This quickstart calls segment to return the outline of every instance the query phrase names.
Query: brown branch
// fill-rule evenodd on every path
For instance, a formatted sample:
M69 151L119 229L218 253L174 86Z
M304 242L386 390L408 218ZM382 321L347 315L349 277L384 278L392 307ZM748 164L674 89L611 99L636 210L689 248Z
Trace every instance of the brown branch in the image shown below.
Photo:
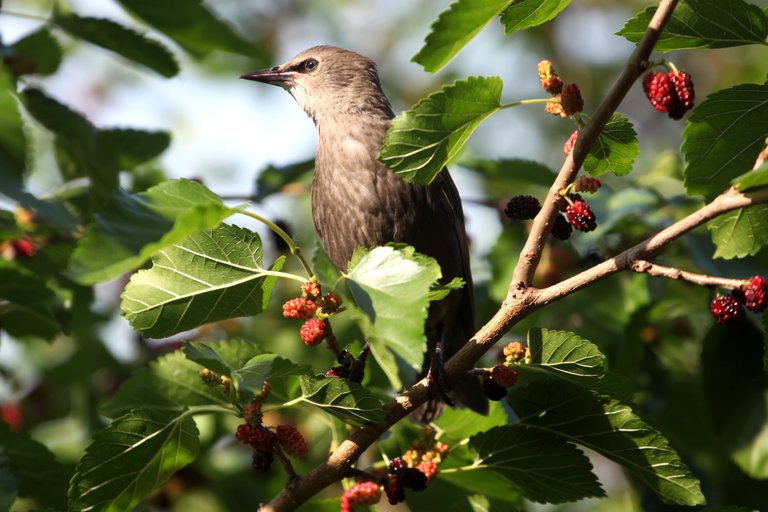
M647 274L656 277L662 277L674 280L681 280L696 284L700 286L709 287L739 288L746 284L748 280L740 279L726 278L722 277L696 273L676 268L659 265L645 260L636 260L631 263L630 267L634 272Z
M470 370L478 359L516 323L543 305L564 296L609 273L600 268L591 275L580 274L585 284L569 290L567 286L560 289L559 294L550 293L555 287L539 291L528 288L555 216L559 210L559 191L573 181L589 149L633 84L642 72L663 27L677 4L677 0L661 0L648 28L613 87L586 127L582 129L574 150L567 159L551 188L524 247L506 298L492 319L482 327L468 343L445 364L445 375L449 382ZM269 503L261 507L262 512L290 511L295 509L326 487L340 480L364 451L392 426L428 399L427 380L423 379L384 406L386 416L383 424L369 426L356 430L331 453L327 460L305 474L293 480ZM671 238L659 240L649 239L649 247L641 252L645 257L662 248L674 238L688 230L683 230L674 236L673 226L663 231ZM709 210L710 217L704 217L697 225L719 214Z
M536 292L533 302L540 307L561 298L619 271L631 269L634 261L647 259L663 250L668 244L690 231L715 218L720 215L736 209L768 203L768 191L762 191L750 193L741 193L734 188L730 188L705 206L655 234L644 241L601 263L585 271L548 288Z
M510 291L523 289L530 286L542 254L547 237L550 232L563 200L558 193L573 182L589 151L608 121L637 79L646 69L648 60L664 26L675 8L678 0L662 0L650 22L645 34L628 60L624 69L593 116L585 127L581 129L573 151L566 159L551 187L534 222L521 254L510 284Z

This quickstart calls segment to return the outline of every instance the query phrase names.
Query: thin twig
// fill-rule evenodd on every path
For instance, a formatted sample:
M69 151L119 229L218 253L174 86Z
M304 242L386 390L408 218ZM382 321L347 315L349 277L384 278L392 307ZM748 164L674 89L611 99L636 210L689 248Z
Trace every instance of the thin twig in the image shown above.
M289 482L295 481L298 477L298 476L291 463L279 445L276 445L274 449L274 454L283 467L288 477Z
M651 276L691 282L700 286L711 287L738 288L746 284L746 280L729 278L696 273L676 268L664 266L652 263L646 260L639 259L632 262L630 267L634 272L645 273Z

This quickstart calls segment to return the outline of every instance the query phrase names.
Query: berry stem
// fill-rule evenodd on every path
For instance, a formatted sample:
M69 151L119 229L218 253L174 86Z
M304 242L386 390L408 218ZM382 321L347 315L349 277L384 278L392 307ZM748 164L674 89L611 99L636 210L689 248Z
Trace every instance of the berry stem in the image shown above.
M326 337L325 339L327 348L336 356L340 353L340 349L338 345L337 339L333 331L332 326L329 320L325 318L324 322L326 330Z
M241 213L254 219L264 224L281 238L288 246L291 253L298 258L310 280L316 280L316 277L309 264L304 257L300 248L295 242L292 237L276 224L264 217L252 211L245 210L239 213ZM306 280L302 279L302 283Z
M288 477L289 482L298 478L298 475L294 469L290 460L287 458L282 449L278 444L274 448L274 455L276 459L280 462L284 469Z

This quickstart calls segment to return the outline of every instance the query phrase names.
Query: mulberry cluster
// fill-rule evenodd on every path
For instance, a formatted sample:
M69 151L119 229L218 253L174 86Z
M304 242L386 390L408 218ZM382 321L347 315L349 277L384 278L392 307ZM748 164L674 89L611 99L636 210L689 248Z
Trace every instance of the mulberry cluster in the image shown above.
M331 293L323 295L319 284L309 280L301 286L301 296L287 301L283 304L283 317L294 320L305 320L300 330L300 337L304 344L310 346L319 345L328 336L328 326L326 322L329 317L343 310L341 298Z
M344 492L341 499L341 512L352 512L354 506L368 506L373 505L379 502L381 497L381 488L378 483L370 481L355 484Z
M643 79L643 89L652 106L659 112L666 112L671 119L681 119L686 112L693 108L695 96L694 84L689 74L685 72L673 71L666 73L661 72L655 73L651 71L646 74Z
M546 112L563 117L569 117L583 110L584 104L579 87L576 83L564 84L554 69L550 60L543 60L537 64L537 72L542 88L552 96L554 100L546 102L545 109Z
M744 285L733 290L730 295L720 295L714 298L710 305L710 310L717 323L723 325L731 325L739 323L744 316L744 306L748 309L759 313L765 311L768 306L768 280L763 276L755 276L745 281Z
M490 400L499 401L507 396L507 389L515 384L519 373L506 364L501 363L496 365L490 370L489 374L484 377L482 381L482 386L486 397Z

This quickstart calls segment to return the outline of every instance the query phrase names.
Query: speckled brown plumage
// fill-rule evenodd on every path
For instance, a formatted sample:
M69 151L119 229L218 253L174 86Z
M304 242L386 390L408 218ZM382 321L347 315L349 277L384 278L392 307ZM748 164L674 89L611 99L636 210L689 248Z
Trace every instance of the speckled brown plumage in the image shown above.
M426 327L428 349L424 360L427 365L438 339L443 339L447 360L474 334L474 304L464 219L459 195L448 171L441 172L433 183L426 186L409 184L386 168L376 159L386 132L394 116L389 103L381 88L375 65L371 60L353 52L329 46L319 46L304 51L285 64L243 77L281 86L287 90L314 121L319 133L315 172L312 184L312 210L314 222L326 252L338 267L344 269L354 250L360 246L370 247L393 242L402 242L414 246L417 251L434 257L441 266L444 282L460 276L467 284L464 288L431 305ZM479 412L487 413L488 405L477 378L469 377L453 384L452 394L456 400Z

